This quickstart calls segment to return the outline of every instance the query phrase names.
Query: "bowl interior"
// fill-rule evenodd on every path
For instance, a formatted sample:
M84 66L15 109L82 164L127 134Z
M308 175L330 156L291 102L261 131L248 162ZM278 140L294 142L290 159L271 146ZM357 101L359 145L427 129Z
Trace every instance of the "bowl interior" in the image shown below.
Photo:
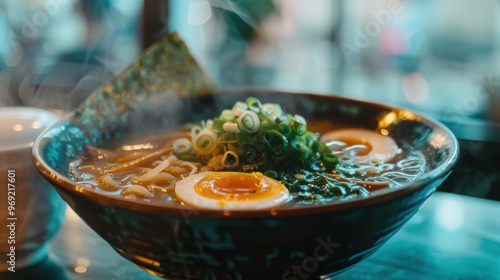
M305 207L314 212L323 212L334 211L372 204L409 193L448 173L456 162L458 155L458 147L457 140L449 130L438 122L410 111L374 103L344 98L338 96L280 92L260 89L236 89L200 97L170 98L160 100L156 97L146 100L134 110L125 111L122 123L107 123L110 118L102 116L102 123L90 123L83 119L77 121L71 116L62 120L43 133L34 145L34 160L37 167L46 177L57 181L58 187L96 200L103 204L127 207L128 201L98 193L79 187L72 181L73 177L69 169L69 163L78 158L86 145L109 147L137 137L174 130L186 123L212 118L219 114L221 110L232 106L235 101L245 100L248 96L253 96L264 102L271 102L280 104L285 112L302 115L307 119L310 130L322 133L341 127L364 128L386 132L398 141L408 143L423 154L427 162L425 174L406 186L387 190L374 197L357 199L320 206ZM137 211L179 213L179 206L161 205L153 203L138 203L134 206ZM293 215L303 213L303 209L285 209L277 213L281 215ZM235 213L237 215L268 215L268 210ZM222 215L218 210L203 210L202 215ZM95 129L103 126L107 129Z

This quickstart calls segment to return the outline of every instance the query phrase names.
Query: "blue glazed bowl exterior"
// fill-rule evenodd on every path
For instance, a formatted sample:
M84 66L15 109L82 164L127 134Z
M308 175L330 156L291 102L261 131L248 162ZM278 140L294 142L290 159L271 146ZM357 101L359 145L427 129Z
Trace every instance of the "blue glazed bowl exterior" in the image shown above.
M438 122L407 110L329 95L321 95L277 92L266 90L229 90L214 95L178 100L182 118L174 119L152 114L147 115L149 127L132 125L120 127L120 131L102 132L102 135L89 135L89 131L70 116L53 126L39 137L33 148L33 158L36 167L80 217L121 255L152 274L171 279L313 279L337 274L370 256L403 226L450 173L458 157L458 144L451 132ZM386 129L395 139L409 143L424 155L428 163L426 173L406 186L389 190L372 197L318 206L309 206L279 209L275 211L264 210L231 212L187 209L180 205L168 205L137 203L96 193L79 186L70 179L69 163L79 157L85 145L105 146L134 135L211 117L236 100L243 100L250 96L255 96L263 101L280 103L288 111L302 115L307 119L347 126L374 129Z

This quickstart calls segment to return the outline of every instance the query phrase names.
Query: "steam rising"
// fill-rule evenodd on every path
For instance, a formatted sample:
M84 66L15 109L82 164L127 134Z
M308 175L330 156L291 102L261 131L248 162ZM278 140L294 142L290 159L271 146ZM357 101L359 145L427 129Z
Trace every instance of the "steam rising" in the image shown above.
M212 16L212 9L210 5L207 0L193 0L189 3L187 18L188 16L187 23L190 25L201 25L207 22Z
M254 28L254 30L257 30L256 23L255 25L255 20L250 16L249 12L242 8L242 4L241 3L245 0L208 0L208 1L212 7L219 8L219 9L231 12L237 15L246 23ZM196 3L196 0L192 1ZM263 2L261 1L256 1L259 2Z

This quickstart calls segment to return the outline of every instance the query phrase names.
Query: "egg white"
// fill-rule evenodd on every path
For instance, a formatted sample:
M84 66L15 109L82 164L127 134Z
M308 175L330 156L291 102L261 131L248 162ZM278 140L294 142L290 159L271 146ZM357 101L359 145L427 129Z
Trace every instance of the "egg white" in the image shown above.
M352 138L368 142L372 146L372 150L367 155L355 155L351 157L352 161L359 163L378 162L382 163L387 162L394 158L398 152L399 149L397 144L392 137L383 135L367 129L351 128L353 129L344 129L336 130L326 133L321 138L322 141L327 142L338 140L344 138Z
M179 181L176 185L175 190L175 194L182 203L190 207L200 209L225 210L244 210L267 209L275 208L285 203L290 196L288 189L284 187L280 189L280 191L275 192L263 198L254 198L246 200L217 199L206 197L196 192L195 185L211 173L218 173L216 172L203 172L189 176ZM281 183L270 178L266 178L272 180L281 185ZM263 177L265 175L259 175Z

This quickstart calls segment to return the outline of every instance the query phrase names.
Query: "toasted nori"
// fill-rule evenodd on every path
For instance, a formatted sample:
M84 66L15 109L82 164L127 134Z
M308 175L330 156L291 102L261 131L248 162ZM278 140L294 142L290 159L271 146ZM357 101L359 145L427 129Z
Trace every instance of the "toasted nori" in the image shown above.
M176 32L167 35L152 45L133 63L117 75L104 83L85 100L80 105L74 112L74 121L80 124L88 133L92 143L98 144L105 140L115 139L135 118L140 118L141 114L148 109L147 105L140 105L147 102L156 103L162 99L182 98L191 95L205 95L213 91L215 87L212 81L200 66L192 55L184 42Z

